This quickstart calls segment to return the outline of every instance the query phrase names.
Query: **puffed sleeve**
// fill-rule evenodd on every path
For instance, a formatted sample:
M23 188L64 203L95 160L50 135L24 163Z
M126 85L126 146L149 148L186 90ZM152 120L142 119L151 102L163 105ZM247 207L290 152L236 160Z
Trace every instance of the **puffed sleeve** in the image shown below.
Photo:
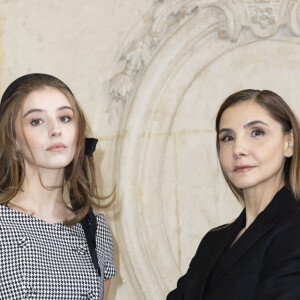
M98 256L103 258L104 262L104 271L103 269L104 280L107 280L112 277L116 275L116 270L114 266L113 257L113 245L112 236L109 228L105 220L103 215L100 214L96 216L97 220L96 248L97 254Z
M262 266L261 275L259 280L255 299L264 300L291 300L300 299L300 216L296 216L298 217L283 225L278 227L279 229L273 233L273 238L268 246L268 251Z

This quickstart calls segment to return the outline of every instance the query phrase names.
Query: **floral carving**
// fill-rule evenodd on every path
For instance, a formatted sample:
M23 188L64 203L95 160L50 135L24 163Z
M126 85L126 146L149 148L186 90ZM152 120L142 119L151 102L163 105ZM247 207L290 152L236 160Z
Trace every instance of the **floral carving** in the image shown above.
M274 8L270 7L261 8L263 7L258 7L257 6L256 11L257 14L252 17L252 19L253 23L258 24L264 29L270 26L273 26L276 22L275 16L273 14L273 9Z
M245 0L245 7L248 17L251 29L257 36L266 38L271 36L277 33L282 20L280 20L280 14L282 7L284 10L284 0Z
M115 96L115 100L126 100L126 95L128 95L132 90L134 86L133 80L132 79L130 75L126 74L126 72L122 71L122 72L114 76L110 81L110 93L114 95Z
M130 95L134 87L134 79L137 73L141 68L149 63L151 55L150 54L151 42L147 36L144 40L134 41L124 52L123 57L126 61L126 65L123 70L123 71L113 77L110 81L110 94L113 95L114 99L118 101L126 101L128 96Z
M126 61L126 65L122 71L111 78L110 83L110 96L116 101L120 100L126 102L130 97L135 86L135 79L141 72L144 67L148 65L151 59L153 52L159 47L162 42L172 31L176 29L176 25L179 26L192 15L198 11L196 10L204 9L208 7L214 7L225 10L224 13L229 20L230 16L230 13L227 6L219 2L223 1L198 0L194 1L180 0L164 0L154 10L152 17L152 26L150 31L140 40L135 41L123 52L122 59ZM220 35L227 37L229 31L220 30ZM233 23L233 14L229 23Z
M255 35L259 37L267 38L277 33L281 25L287 25L291 33L296 36L300 36L300 30L299 21L297 15L297 10L299 6L300 0L160 0L153 11L152 18L152 25L147 33L140 39L133 42L123 53L122 58L125 62L125 66L122 71L111 78L110 83L110 94L113 100L126 102L132 96L136 80L143 70L150 62L153 54L166 38L187 20L192 16L207 8L215 8L222 12L226 19L226 23L225 28L218 28L220 38L227 38L234 42L238 39L243 27L250 27Z
M127 62L123 70L123 71L113 77L110 81L110 93L113 99L125 101L129 98L134 88L134 82L137 75L145 66L147 66L151 58L153 52L159 45L162 39L164 38L169 25L169 19L171 15L177 17L181 7L185 0L169 0L160 4L154 11L152 18L153 23L150 32L145 37L140 40L135 41L123 52L122 58Z

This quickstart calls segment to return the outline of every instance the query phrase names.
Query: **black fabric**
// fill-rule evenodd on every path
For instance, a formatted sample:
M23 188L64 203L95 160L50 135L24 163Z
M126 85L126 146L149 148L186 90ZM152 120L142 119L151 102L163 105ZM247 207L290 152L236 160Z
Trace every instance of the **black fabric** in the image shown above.
M289 188L283 187L276 195L264 211L260 213L254 221L238 240L230 247L233 240L245 224L245 209L233 224L214 229L207 233L201 242L195 255L191 262L187 273L178 280L177 288L168 294L167 300L255 300L272 300L277 299L291 300L300 299L300 207Z
M98 275L101 276L101 271L99 266L98 259L96 251L96 243L95 236L96 238L97 225L96 218L93 212L93 211L91 207L88 213L80 222L84 230L84 231L88 245L91 258L94 266L97 271ZM98 140L94 138L86 138L85 141L85 155L92 157L94 152L95 151ZM87 173L85 169L83 167L83 171L86 178L87 178Z
M97 142L98 144L98 139L92 138L85 138L85 152L84 152L88 157L92 157L94 152L96 148Z
M86 238L89 249L90 255L94 266L97 271L98 275L101 276L101 271L99 266L98 259L96 251L96 241L95 236L96 238L97 224L97 220L91 208L88 213L80 222L83 228Z

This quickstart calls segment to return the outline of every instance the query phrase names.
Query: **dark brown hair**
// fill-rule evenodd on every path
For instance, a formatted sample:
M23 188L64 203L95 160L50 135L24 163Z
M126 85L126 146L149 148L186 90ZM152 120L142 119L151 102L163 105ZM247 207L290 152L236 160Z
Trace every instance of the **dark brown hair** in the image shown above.
M257 90L247 89L235 93L229 96L222 104L218 112L216 119L215 127L217 135L216 141L217 152L219 156L220 148L218 136L220 122L222 115L226 109L235 105L248 101L253 101L268 111L268 112L272 118L281 124L283 132L287 134L292 131L294 139L293 154L292 156L286 158L283 172L284 181L286 185L290 186L297 200L300 201L300 166L299 168L300 160L300 130L298 121L291 109L287 104L280 96L273 92L268 90ZM239 201L243 203L244 199L243 191L234 186L225 173L223 169L222 170L224 177L230 188Z
M99 206L93 199L99 199L97 189L94 162L93 157L89 157L84 154L85 138L89 131L83 112L69 89L63 82L56 78L51 76L44 76L40 75L31 78L16 88L7 101L1 106L0 131L0 204L6 205L21 191L25 176L24 171L24 163L23 158L16 147L15 123L19 112L23 106L24 100L32 91L49 87L55 88L67 97L74 111L74 119L76 123L77 131L77 138L75 154L73 159L69 165L65 167L63 188L67 190L67 194L72 195L72 199L71 203L65 199L65 205L75 213L75 217L71 220L65 221L65 225L73 225L79 222L87 213L93 205Z

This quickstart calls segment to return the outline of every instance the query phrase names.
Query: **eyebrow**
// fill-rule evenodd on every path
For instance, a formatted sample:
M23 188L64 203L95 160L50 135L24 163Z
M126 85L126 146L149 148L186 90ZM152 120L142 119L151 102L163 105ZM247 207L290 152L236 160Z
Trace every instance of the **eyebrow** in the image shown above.
M262 121L258 120L253 120L255 121L252 121L244 125L243 124L243 128L247 128L254 125L259 124L261 124L265 126L270 127L268 124ZM223 128L220 130L219 131L218 135L223 132L232 132L233 130L229 128Z
M44 110L40 109L32 109L30 110L23 115L23 119L24 118L28 115L32 113L39 112L44 112ZM63 106L57 109L57 111L60 111L66 109L71 109L69 110L74 111L71 107L67 106Z
M262 121L258 120L253 120L255 121L252 121L242 126L245 128L249 127L256 124L260 124L264 125L268 127L270 127L268 124Z

